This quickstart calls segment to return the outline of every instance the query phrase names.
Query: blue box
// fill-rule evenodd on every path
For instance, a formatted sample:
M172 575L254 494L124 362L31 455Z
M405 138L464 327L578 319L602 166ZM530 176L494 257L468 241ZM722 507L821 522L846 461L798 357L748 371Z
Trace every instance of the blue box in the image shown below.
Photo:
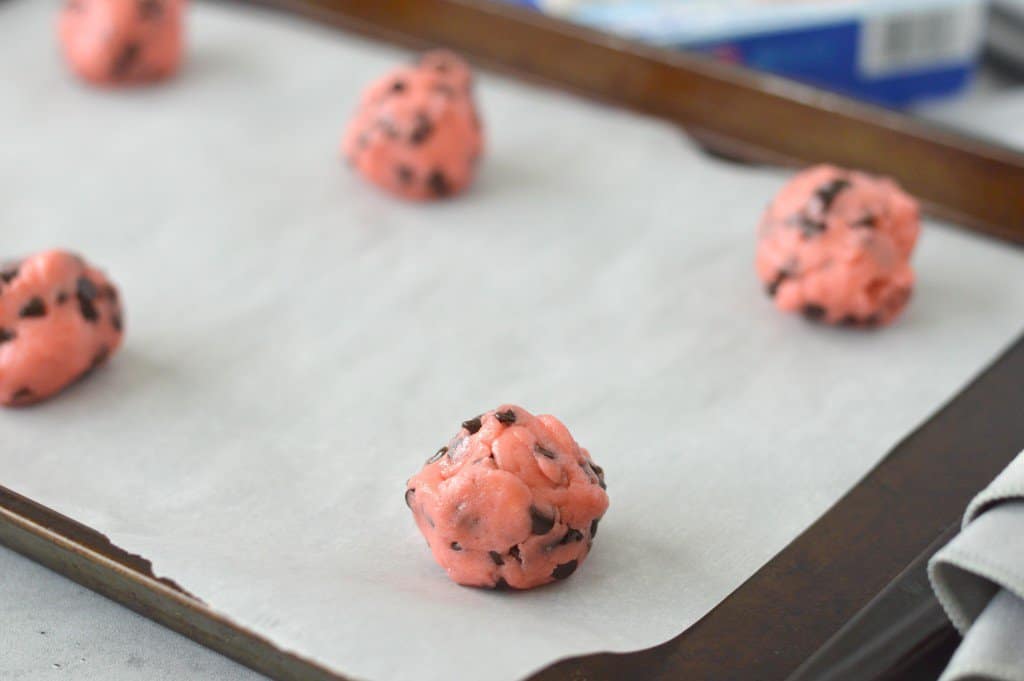
M983 40L985 9L984 0L838 0L815 2L752 0L511 0L585 25L664 47L701 51L723 59L887 106L904 107L926 100L952 96L964 90L975 69Z

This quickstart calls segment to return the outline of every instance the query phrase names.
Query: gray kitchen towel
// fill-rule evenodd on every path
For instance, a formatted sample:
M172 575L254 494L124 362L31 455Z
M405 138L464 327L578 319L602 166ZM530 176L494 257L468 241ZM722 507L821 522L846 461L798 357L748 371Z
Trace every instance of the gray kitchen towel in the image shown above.
M961 533L934 556L929 565L929 573L934 590L953 624L965 637L940 681L1024 681L1024 454L1021 454L982 492L972 501L965 514Z

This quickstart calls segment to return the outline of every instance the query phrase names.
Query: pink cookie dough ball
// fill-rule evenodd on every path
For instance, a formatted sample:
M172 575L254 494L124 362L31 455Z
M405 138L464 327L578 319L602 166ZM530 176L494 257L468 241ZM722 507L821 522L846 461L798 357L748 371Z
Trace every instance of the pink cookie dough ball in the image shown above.
M919 204L890 179L822 164L799 173L784 187L768 207L759 226L756 259L756 271L779 310L800 313L812 320L847 326L870 327L891 323L902 311L910 298L915 278L909 260L920 231Z
M103 274L74 254L55 250L40 253L0 268L0 405L21 406L41 401L57 393L70 384L86 376L105 362L120 346L123 334L123 318L117 290Z
M466 189L472 181L483 145L481 126L473 99L473 82L469 67L457 56L446 50L426 53L417 64L395 70L370 86L365 92L355 115L346 128L342 142L342 153L365 179L395 195L412 200L436 199L454 195Z
M174 74L180 65L183 48L183 17L186 0L67 0L59 16L58 33L67 63L73 72L86 81L104 86L140 83L164 79Z
M507 405L468 420L448 446L441 448L407 484L406 501L435 558L453 580L462 585L501 589L527 589L569 577L588 555L600 521L609 503L602 469L592 461L588 452L577 444L565 426L551 415L534 416L519 406Z

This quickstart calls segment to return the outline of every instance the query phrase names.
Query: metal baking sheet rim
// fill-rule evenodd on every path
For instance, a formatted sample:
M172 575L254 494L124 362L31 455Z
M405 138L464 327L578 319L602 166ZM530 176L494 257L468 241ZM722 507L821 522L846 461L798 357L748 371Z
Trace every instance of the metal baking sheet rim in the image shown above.
M310 661L280 649L258 634L238 625L210 608L200 600L140 569L126 565L96 547L50 528L56 518L67 529L68 522L86 536L103 536L53 511L0 486L0 544L9 548L136 612L272 678L335 681L353 681L348 677L334 673ZM9 508L11 499L17 500L19 506L29 506L40 518L32 519ZM124 552L110 543L114 552Z

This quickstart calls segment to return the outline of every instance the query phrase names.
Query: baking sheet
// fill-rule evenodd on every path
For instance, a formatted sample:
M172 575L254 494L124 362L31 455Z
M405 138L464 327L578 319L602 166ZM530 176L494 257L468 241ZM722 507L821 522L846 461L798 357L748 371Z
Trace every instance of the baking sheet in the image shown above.
M194 4L189 67L169 86L125 92L91 91L68 78L52 45L52 4L21 0L0 6L1 253L20 254L59 244L83 251L120 282L127 307L127 345L109 367L48 405L0 413L0 483L92 526L238 623L344 674L365 679L514 679L568 654L653 646L691 625L810 523L1019 331L1024 287L1018 250L929 224L915 259L920 281L910 311L896 326L878 333L829 330L775 313L752 274L753 229L760 211L785 175L715 162L702 156L671 126L487 74L479 88L490 144L478 185L461 200L435 205L400 204L361 184L336 157L339 133L365 82L409 56L386 47L273 15ZM494 593L456 587L435 567L402 501L405 479L470 416L507 400L560 416L606 470L612 503L591 557L570 581L528 593Z

